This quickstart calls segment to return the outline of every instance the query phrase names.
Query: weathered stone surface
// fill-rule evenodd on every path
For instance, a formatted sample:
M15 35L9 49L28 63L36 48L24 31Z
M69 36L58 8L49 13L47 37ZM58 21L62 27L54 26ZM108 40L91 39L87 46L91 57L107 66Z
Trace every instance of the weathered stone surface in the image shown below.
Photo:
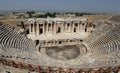
M74 59L79 56L80 52L79 47L76 46L78 45L71 45L69 46L58 46L46 48L46 54L52 58L60 60L67 60Z

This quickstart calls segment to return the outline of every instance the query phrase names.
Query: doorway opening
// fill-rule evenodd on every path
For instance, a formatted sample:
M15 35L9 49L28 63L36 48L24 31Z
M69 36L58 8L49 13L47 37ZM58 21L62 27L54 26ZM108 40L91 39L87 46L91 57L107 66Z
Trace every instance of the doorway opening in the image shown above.
M39 30L39 34L43 34L43 29L41 27Z
M36 47L39 43L39 40L36 40Z
M74 28L74 32L76 32L76 28Z
M59 26L58 29L57 33L60 33L61 32L61 28Z

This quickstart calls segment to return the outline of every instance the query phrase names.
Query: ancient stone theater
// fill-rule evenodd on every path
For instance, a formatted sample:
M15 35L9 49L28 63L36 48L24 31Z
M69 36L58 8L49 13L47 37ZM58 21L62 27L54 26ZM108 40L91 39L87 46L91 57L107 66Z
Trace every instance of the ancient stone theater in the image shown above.
M64 18L53 18L47 17L49 18L38 18L36 19L32 18L27 20L27 25L24 30L26 31L26 34L21 34L19 31L12 28L0 22L0 70L2 69L1 66L5 66L11 68L10 72L6 72L9 73L14 73L14 71L14 69L25 70L27 71L24 73L33 73L31 72L38 73L116 73L120 72L120 23L108 20L92 21L85 18L72 17ZM15 73L19 73L20 72L15 72Z

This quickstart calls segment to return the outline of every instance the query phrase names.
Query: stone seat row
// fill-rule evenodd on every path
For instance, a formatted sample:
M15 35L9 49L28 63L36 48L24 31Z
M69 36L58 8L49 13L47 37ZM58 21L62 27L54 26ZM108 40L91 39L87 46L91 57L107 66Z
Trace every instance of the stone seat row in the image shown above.
M98 37L100 37L105 34L113 28L115 28L108 25L103 25L99 26L99 27L95 29L96 30L85 39L84 38L84 42L87 42L85 43L90 44L91 42L95 42L93 41L100 38Z
M98 54L99 52L106 52L107 53L108 52L109 53L109 52L114 52L114 51L116 52L119 51L119 48L120 48L120 36L118 31L120 31L120 28L114 28L113 30L110 31L110 32L109 32L105 36L103 36L98 39L95 41L88 46L91 48L92 51L95 51ZM100 53L100 54L104 54L104 53ZM116 29L115 31L114 29ZM119 30L118 30L119 29Z
M95 60L94 65L99 66L106 66L115 65L119 64L120 60L120 52L119 54L120 50L120 27L115 27L113 28L109 31L94 41L89 44L88 45L91 50L92 54L92 58L96 59Z
M8 58L13 57L19 54L19 52L22 52L27 51L25 52L29 51L33 51L35 49L35 45L34 42L27 38L23 35L19 34L19 32L15 30L11 29L13 28L8 27L5 25L0 25L0 56L3 57L7 57Z
M1 41L1 42L4 46L5 45L16 48L16 49L20 49L24 51L29 50L35 49L34 43L33 42L22 35L21 35L16 31L10 28L3 25L4 26L0 26L0 31L1 29L0 35L1 39L0 37Z

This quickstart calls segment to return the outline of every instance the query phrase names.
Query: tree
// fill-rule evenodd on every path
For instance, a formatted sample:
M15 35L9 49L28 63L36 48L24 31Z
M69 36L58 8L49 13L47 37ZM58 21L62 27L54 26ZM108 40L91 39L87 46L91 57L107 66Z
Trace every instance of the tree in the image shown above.
M54 13L50 13L48 12L47 11L46 16L53 17L57 16L56 15L55 11Z
M25 12L29 15L29 18L32 18L33 16L33 14L37 13L34 11L27 11L29 12Z

